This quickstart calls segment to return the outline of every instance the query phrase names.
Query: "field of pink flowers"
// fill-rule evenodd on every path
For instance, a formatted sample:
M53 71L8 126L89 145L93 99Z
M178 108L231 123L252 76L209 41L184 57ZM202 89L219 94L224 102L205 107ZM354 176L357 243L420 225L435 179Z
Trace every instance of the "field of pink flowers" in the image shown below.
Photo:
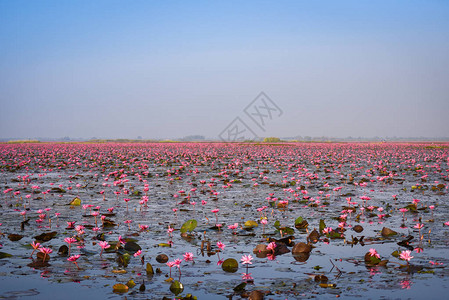
M81 144L31 143L27 144L0 144L0 273L3 282L0 297L75 298L86 296L101 298L121 298L125 294L137 299L190 299L261 298L274 299L355 297L418 298L443 298L449 287L448 251L449 239L448 195L449 171L449 144L385 143L289 143L271 144L203 143Z

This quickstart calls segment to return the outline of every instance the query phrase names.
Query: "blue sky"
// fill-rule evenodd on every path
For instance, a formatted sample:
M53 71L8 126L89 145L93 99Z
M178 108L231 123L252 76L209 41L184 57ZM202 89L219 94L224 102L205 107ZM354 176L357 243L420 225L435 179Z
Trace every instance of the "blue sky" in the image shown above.
M246 121L243 109L263 90L283 111L283 115L267 123L265 132L255 132L261 136L422 136L431 137L448 136L449 117L449 1L244 1L76 1L0 1L0 138L64 137L135 138L175 138L193 134L214 138L237 116Z

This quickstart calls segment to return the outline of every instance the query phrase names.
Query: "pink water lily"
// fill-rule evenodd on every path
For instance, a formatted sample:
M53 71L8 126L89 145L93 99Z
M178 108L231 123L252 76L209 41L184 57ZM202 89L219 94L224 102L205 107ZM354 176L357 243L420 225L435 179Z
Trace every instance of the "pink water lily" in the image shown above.
M68 254L70 257L71 248L71 244L76 242L77 241L76 238L70 237L65 238L64 241L69 245L68 249L69 248Z
M40 243L33 241L30 245L32 246L33 250L33 251L30 256L31 257L32 257L35 251L38 250L41 245Z
M274 254L275 249L277 246L275 242L270 242L267 247L267 250L272 251Z
M242 264L252 264L253 257L250 255L243 255L241 259Z
M411 256L411 251L409 250L405 250L400 253L400 259L407 261L408 264L409 262L412 258L413 258L415 257Z
M50 254L54 251L50 248L42 247L38 249L41 253L44 253L43 261L44 263L46 259L48 254Z
M375 257L379 259L380 259L380 255L377 253L376 249L372 248L370 249L369 250L370 256Z
M193 261L194 257L193 258L193 253L189 252L187 252L182 256L184 256L184 260L187 261Z
M102 256L103 250L107 249L111 247L107 241L101 241L98 243L101 248L101 251L100 256Z
M77 261L80 257L82 255L77 254L79 255L74 255L69 257L68 259L67 257L67 260L72 262L76 265L77 269L80 269L78 265Z

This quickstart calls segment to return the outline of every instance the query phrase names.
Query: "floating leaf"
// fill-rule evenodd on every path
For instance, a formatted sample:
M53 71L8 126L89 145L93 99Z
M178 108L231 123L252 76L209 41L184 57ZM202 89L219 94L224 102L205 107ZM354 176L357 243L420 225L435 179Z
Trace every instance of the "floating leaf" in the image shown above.
M295 221L295 228L299 230L306 229L308 227L309 223L301 217L298 217Z
M381 232L381 235L385 237L387 237L392 236L397 234L397 232L389 228L385 227L384 226Z
M298 223L299 224L303 222L303 217L298 217L295 221L295 227Z
M314 281L319 282L326 282L328 281L328 277L327 277L324 275L318 274L320 275L316 275L314 278Z
M125 250L130 252L134 253L142 249L141 248L137 243L130 241L132 242L127 242L124 247Z
M58 250L58 254L63 256L67 256L68 254L69 249L67 245L62 245Z
M182 283L177 280L175 281L173 281L170 286L170 290L173 294L177 295L183 292L184 288Z
M320 219L319 226L319 232L323 232L323 229L327 227L326 226L325 223L323 219Z
M157 262L162 263L162 264L167 262L169 258L168 257L167 255L163 254L159 254L158 256L157 254L156 260Z
M310 255L310 252L305 252L303 253L299 253L293 254L294 259L299 262L305 262L309 259Z
M365 229L360 225L356 225L352 228L355 232L359 233L363 231Z
M44 261L46 262L50 260L50 256L49 254L45 254L41 252L37 252L36 255L36 256L39 261Z
M152 265L149 263L146 264L146 269L147 275L153 275L154 273L154 271Z
M344 237L344 235L336 231L332 231L331 233L330 231L329 237L332 239L343 239Z
M309 235L307 238L307 241L312 243L316 243L319 239L320 235L316 229L314 229Z
M118 264L124 267L127 267L130 261L131 257L131 255L127 253L123 253L125 254L119 254L117 260Z
M278 220L276 221L275 222L273 226L277 229L279 229L280 225L280 221Z
M295 255L301 253L310 253L312 249L312 246L308 244L306 244L302 242L295 244L292 250L292 254Z
M180 232L182 233L186 233L187 231L192 232L197 226L197 221L194 219L193 219L186 221L181 227Z
M280 226L279 231L282 231L283 234L290 234L290 235L295 233L293 228L289 227L281 227Z
M131 278L126 284L126 286L130 287L128 288L132 288L137 285L135 283Z
M130 288L127 285L123 284L118 283L120 284L115 284L113 287L113 292L116 293L127 293L129 289Z
M263 244L261 244L257 245L253 250L253 253L257 254L258 253L265 253L269 251L268 249L267 251L267 245Z
M319 286L323 288L335 288L336 286L336 284L330 284L324 283L320 283Z
M231 258L228 258L222 263L222 267L223 271L231 273L235 273L238 269L238 263L235 259Z
M8 239L14 242L14 241L18 241L22 239L24 237L23 235L15 234L9 234L8 237Z
M244 225L247 229L248 228L258 227L258 223L252 220L249 220L245 222Z
M114 221L108 219L104 219L103 222L103 228L109 227L113 227L117 226L117 224L113 222Z
M12 255L8 253L2 252L0 252L0 259L12 257Z
M241 283L232 289L236 292L239 292L244 290L247 284L246 282L243 282Z
M58 187L53 187L52 189L51 187L51 192L54 193L65 193L67 192L63 189Z
M69 205L74 206L80 206L81 204L81 199L77 197L75 197L69 204Z
M367 252L364 257L365 263L365 264L369 266L370 265L378 265L381 261L381 259L380 259L375 256L371 256L371 253L369 252Z
M249 295L249 299L254 300L261 300L264 298L264 294L261 291L256 290L252 291Z

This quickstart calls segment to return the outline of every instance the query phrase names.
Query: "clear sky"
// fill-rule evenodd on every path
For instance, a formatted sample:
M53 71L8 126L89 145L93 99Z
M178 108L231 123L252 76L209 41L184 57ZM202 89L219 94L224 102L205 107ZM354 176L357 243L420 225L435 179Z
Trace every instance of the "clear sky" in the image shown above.
M260 136L387 136L419 136L434 137L449 136L449 1L360 1L92 1L38 1L0 0L0 138L64 137L101 138L175 138L193 134L214 138L235 118L239 117ZM264 133L249 121L243 110L263 90L282 110L282 115L267 122Z

